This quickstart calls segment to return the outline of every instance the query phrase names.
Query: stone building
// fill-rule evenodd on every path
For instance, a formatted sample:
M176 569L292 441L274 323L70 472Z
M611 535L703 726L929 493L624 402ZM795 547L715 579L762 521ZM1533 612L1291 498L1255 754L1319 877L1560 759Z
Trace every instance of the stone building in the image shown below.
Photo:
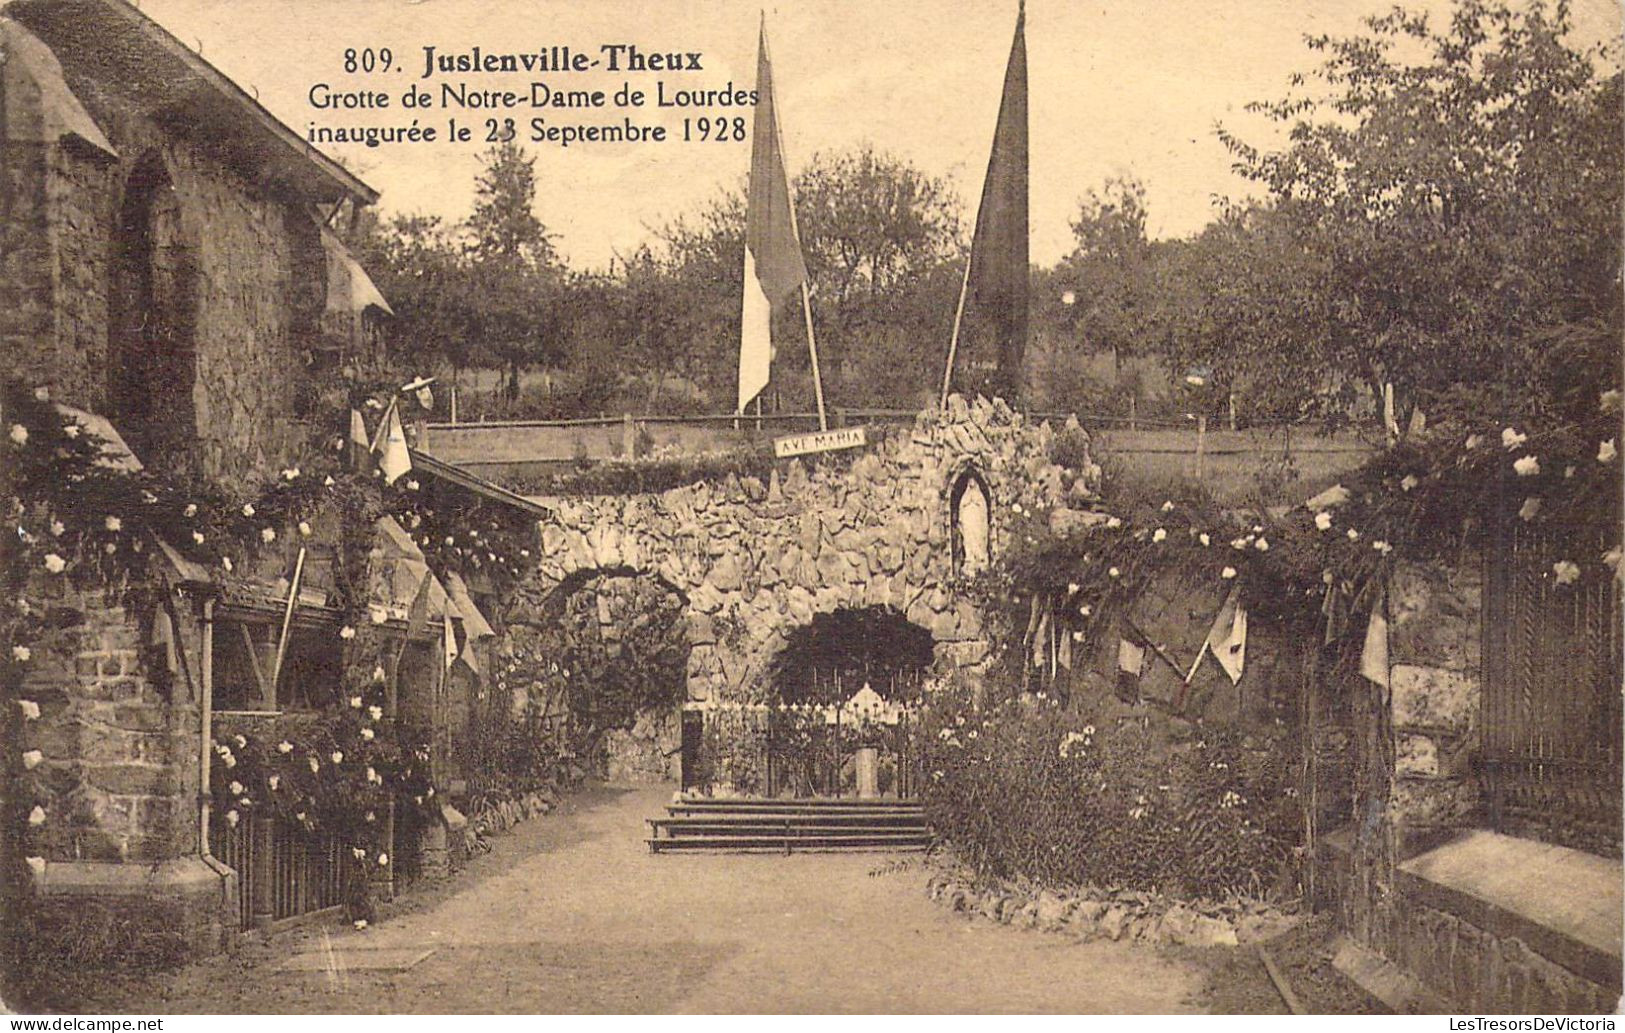
M369 323L388 306L325 224L377 199L374 190L313 149L193 50L123 0L18 0L0 8L0 335L8 376L43 389L78 420L128 445L124 461L239 489L275 473L310 437L317 378L348 353L378 346ZM215 949L238 927L238 873L212 856L198 801L209 752L209 679L230 669L231 656L209 660L209 642L260 652L279 605L274 590L222 597L207 574L172 553L156 603L139 613L111 594L87 594L59 585L42 589L51 603L82 617L37 642L21 690L39 715L26 723L8 714L18 765L43 791L42 828L23 867L16 831L8 829L6 868L26 875L6 893L34 893L70 940L76 923L99 921L133 943L183 953ZM332 621L320 590L321 545L315 543L288 663L318 669L325 660L298 645L299 634ZM267 588L283 572L266 570Z
M330 256L336 244L322 226L338 207L371 204L377 193L277 121L245 91L135 8L118 0L18 0L4 7L3 115L5 204L0 335L13 373L32 383L49 384L60 400L109 417L138 455L222 479L271 470L290 451L309 406L298 377L324 350L324 329L354 333L326 312L335 280L364 306L383 304L357 267Z

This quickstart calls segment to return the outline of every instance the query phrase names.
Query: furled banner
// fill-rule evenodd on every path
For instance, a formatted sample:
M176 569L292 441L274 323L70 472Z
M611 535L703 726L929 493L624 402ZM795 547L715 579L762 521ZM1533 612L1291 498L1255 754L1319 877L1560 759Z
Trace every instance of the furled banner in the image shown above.
M808 278L797 234L780 141L769 56L764 24L759 37L757 84L746 226L738 402L739 412L767 386L772 355L771 325L772 317Z

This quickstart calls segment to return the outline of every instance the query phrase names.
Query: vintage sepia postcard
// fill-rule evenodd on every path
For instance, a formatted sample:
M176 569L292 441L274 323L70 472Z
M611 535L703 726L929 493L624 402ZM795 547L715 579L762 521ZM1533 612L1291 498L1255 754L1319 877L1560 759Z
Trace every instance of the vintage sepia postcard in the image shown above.
M254 0L3 0L0 4L0 574L0 996L13 1030L198 1029L208 1015L1299 1015L1450 1015L1450 1029L1613 1030L1622 981L1622 220L1625 215L1621 10L1613 0L782 0Z

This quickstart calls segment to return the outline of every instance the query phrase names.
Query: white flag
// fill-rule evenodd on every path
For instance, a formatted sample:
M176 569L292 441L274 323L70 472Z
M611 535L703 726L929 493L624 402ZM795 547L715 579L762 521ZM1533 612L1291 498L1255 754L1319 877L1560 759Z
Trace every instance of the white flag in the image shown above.
M1232 590L1217 614L1204 645L1229 677L1233 684L1239 682L1244 669L1247 626L1247 615L1239 600L1239 590Z
M1362 653L1360 671L1364 677L1385 688L1389 687L1390 675L1385 590L1379 588L1372 610Z
M452 621L450 615L444 615L443 620L443 634L444 670L448 672L458 656L458 651Z
M392 484L412 468L408 447L396 404L392 402L380 430L378 442L374 446L374 451L380 453L379 462L386 483Z

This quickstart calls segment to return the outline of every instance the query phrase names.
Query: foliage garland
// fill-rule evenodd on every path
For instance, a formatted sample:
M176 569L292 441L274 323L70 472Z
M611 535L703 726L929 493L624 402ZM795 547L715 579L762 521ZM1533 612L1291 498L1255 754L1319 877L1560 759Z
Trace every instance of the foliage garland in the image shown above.
M1483 541L1489 529L1507 523L1563 530L1573 550L1546 573L1559 590L1577 591L1600 579L1621 577L1620 389L1602 390L1589 414L1578 420L1541 428L1522 423L1443 427L1394 446L1344 479L1342 489L1322 494L1323 508L1295 507L1277 515L1225 512L1199 496L1132 505L1119 514L1098 513L1089 526L1052 531L1045 511L1016 508L1009 552L969 586L995 618L994 637L1004 664L1015 663L1033 597L1043 601L1078 641L1093 640L1159 576L1177 573L1188 580L1235 584L1250 612L1288 623L1312 621L1319 615L1346 615L1369 604L1371 587L1400 559L1445 560ZM1607 542L1603 548L1587 547L1586 541Z

